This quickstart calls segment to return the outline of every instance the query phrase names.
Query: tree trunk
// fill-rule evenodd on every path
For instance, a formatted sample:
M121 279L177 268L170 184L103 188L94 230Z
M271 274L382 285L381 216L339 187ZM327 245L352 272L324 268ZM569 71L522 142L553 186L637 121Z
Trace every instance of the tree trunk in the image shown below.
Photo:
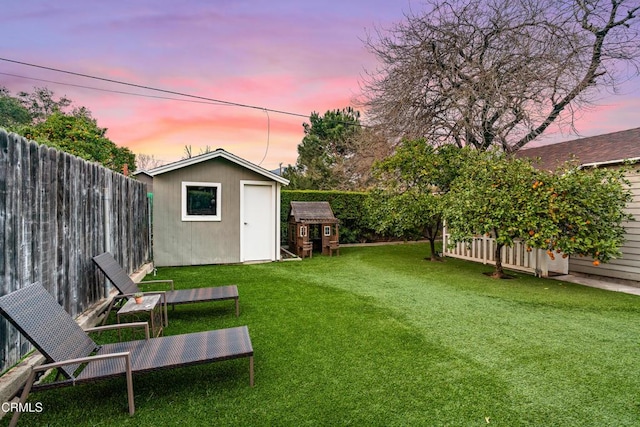
M439 258L436 254L435 243L435 237L431 237L430 235L429 239L431 255L430 259L431 261L435 261L439 260Z
M505 278L506 276L504 272L501 260L501 255L502 249L504 245L502 244L496 244L496 247L494 255L495 259L495 268L494 272L491 277L499 279Z
M442 220L436 220L432 227L427 226L424 231L424 233L429 241L430 245L430 261L440 261L441 259L437 254L435 246L435 242L438 236L438 234L442 227Z

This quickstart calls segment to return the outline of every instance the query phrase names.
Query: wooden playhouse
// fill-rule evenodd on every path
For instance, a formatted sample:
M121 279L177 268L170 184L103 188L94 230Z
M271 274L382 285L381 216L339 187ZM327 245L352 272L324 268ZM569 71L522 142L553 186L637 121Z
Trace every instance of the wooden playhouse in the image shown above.
M289 251L296 253L299 257L312 256L314 250L319 251L323 254L332 256L334 250L339 256L339 234L338 227L339 221L334 215L329 202L308 202L292 201L290 205L290 209L288 217L288 237Z

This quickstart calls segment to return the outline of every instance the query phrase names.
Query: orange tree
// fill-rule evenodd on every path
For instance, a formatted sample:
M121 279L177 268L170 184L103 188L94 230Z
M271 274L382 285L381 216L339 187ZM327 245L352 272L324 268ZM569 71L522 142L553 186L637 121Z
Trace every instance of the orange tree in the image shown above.
M99 127L96 119L92 117L90 110L84 107L76 107L71 110L72 101L64 97L56 99L53 92L46 88L35 88L33 93L20 92L17 97L12 97L7 89L0 87L0 126L39 143L64 151L87 160L100 163L104 166L118 172L122 173L125 163L130 171L135 171L135 156L127 147L120 147L106 137L107 129Z
M452 144L435 148L423 139L401 141L394 154L384 160L373 164L373 174L377 183L375 189L371 191L367 206L371 226L376 232L404 238L426 238L430 241L431 260L437 259L435 243L442 226L443 195L448 192L451 184L456 177L465 152Z
M593 257L595 266L620 255L619 249L624 239L623 223L631 219L624 209L631 196L621 170L599 169L581 169L568 164L554 172L539 170L527 159L512 159L496 151L470 153L469 159L461 169L447 196L444 211L452 242L469 241L479 235L488 235L496 240L495 254L496 264L493 277L504 277L500 254L504 246L512 246L517 238L524 241L529 249L536 248L546 249L551 258L561 253L565 256L574 254Z
M546 208L545 220L540 229L529 229L527 243L534 247L546 248L549 255L553 258L553 252L567 254L593 257L595 266L621 255L619 248L624 241L624 222L633 220L632 216L625 211L626 204L631 201L632 196L629 190L629 183L624 177L624 169L591 168L581 169L568 164L551 175L547 182L539 181L532 184L533 191Z

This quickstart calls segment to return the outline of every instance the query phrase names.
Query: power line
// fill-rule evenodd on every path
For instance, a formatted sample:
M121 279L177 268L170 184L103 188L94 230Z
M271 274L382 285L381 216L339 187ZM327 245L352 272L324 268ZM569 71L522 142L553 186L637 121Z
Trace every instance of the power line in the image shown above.
M200 96L143 85L111 79L80 73L39 65L0 57L1 61L52 71L82 77L124 85L164 93L181 96L213 102L237 107L254 109L292 116L308 118L308 115L273 109L246 104Z
M269 148L270 140L270 119L268 111L265 108L265 113L267 117L267 134L266 149L264 155L262 159L258 164L260 166L264 161L266 159Z
M169 97L142 94L138 93L114 90L76 84L43 79L20 75L10 73L0 72L0 75L4 75L8 76L37 81L55 84L99 91L111 93L142 97L155 99L159 99L176 101L212 105L229 106L226 104L208 101L202 101Z
M298 117L302 117L308 119L310 115L291 112L246 104L239 103L184 93L121 81L64 70L0 57L0 61L3 61L56 72L119 84L164 93L203 100L202 104L226 105L259 110ZM74 84L57 82L29 77L25 77L13 74L5 73L0 73L1 74L64 85L66 85L115 93L144 97L172 100L187 102L198 102L174 98L154 96L121 91L110 90ZM344 121L337 121L338 123L365 128L371 127L362 123L356 123Z
M265 112L267 116L267 147L263 158L260 164L265 160L269 149L270 129L270 121L269 112L298 117L309 118L309 115L273 109L246 104L195 95L164 89L96 76L35 64L0 57L0 61L3 61L26 66L97 80L163 93L201 100L198 101L140 94L99 88L69 83L64 83L0 72L0 74L46 82L108 92L142 97L208 104L232 106L261 110ZM340 123L347 125L362 127L369 127L361 123L357 123L338 121Z

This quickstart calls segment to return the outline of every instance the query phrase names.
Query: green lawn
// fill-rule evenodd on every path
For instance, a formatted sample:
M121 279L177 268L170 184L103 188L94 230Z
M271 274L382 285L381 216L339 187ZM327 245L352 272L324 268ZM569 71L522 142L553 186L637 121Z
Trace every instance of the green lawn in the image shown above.
M43 403L44 413L22 415L22 425L120 425L143 426L174 425L302 426L306 425L455 426L640 426L640 298L521 274L512 280L495 281L482 274L491 267L449 259L441 263L426 262L427 244L357 248L342 248L340 257L315 256L304 261L238 266L212 266L160 269L157 278L174 278L178 287L239 284L241 315L235 318L232 301L182 306L171 312L166 335L248 324L255 352L256 387L248 386L248 360L244 359L135 376L136 416L127 416L124 379L32 394L31 401Z

